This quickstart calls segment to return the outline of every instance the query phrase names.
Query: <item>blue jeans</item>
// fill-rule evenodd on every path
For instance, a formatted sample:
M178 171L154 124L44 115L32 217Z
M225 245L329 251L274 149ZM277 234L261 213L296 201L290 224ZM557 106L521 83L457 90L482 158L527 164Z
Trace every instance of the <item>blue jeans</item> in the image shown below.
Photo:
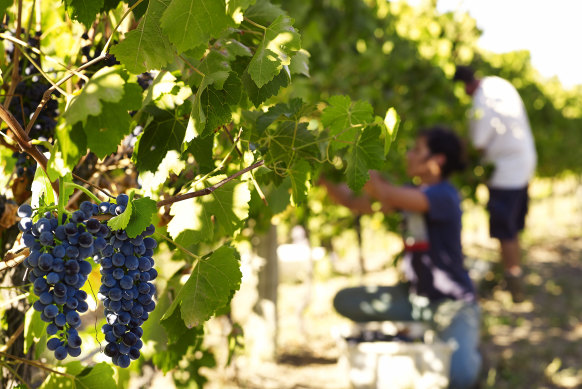
M480 320L481 312L477 303L448 300L436 303L430 303L422 298L410 294L407 285L400 284L395 286L365 287L357 287L340 290L334 298L334 306L338 313L356 322L381 321L426 321L432 326L441 340L454 342L457 346L451 357L450 388L470 388L477 382L482 360L480 353L478 349L480 336Z

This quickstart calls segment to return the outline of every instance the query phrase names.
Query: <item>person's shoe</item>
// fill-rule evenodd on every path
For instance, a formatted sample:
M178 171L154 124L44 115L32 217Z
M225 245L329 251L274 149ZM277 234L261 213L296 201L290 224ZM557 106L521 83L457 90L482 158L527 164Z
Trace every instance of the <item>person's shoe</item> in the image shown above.
M505 286L507 290L511 293L512 299L514 303L519 303L523 302L525 298L523 288L523 283L521 275L517 276L509 273L505 273L504 278L505 276Z

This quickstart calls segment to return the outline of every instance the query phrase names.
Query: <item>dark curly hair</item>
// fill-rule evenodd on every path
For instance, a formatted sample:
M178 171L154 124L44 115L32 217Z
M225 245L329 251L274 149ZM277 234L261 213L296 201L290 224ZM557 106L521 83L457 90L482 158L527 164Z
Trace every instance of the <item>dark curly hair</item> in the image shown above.
M475 72L472 67L468 66L461 65L457 65L455 73L453 79L455 81L461 81L465 83L470 83L475 80Z
M441 174L443 178L446 178L456 171L461 171L465 168L467 163L466 160L465 147L464 143L456 133L447 127L441 126L433 126L433 127L421 129L416 136L425 138L431 154L443 154L446 160L442 168Z

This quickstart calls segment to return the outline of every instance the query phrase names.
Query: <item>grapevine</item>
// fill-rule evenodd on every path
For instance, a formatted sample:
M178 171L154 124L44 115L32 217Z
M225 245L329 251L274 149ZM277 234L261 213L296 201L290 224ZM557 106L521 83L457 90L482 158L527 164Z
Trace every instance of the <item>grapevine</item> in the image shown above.
M242 281L242 248L256 249L254 242L277 222L290 222L293 207L312 207L301 222L320 226L312 237L323 242L351 225L351 218L333 230L339 212L317 190L317 179L322 171L348 183L352 190L362 190L370 169L395 171L395 182L413 129L438 122L461 127L467 102L459 100L449 77L452 64L464 56L483 69L523 81L521 91L529 91L528 104L542 104L531 123L545 130L540 136L545 146L540 153L550 173L572 164L575 153L556 152L566 139L580 143L579 95L545 91L528 75L529 61L521 56L494 58L479 52L475 45L479 32L469 19L435 14L428 4L420 15L394 2L356 2L252 1L39 0L1 2L0 51L0 187L1 245L0 280L11 285L20 304L0 309L19 311L19 318L0 335L14 349L0 351L0 363L11 367L14 361L43 372L44 387L61 387L76 379L81 387L126 387L129 374L114 374L114 366L134 370L146 365L166 373L173 369L176 383L189 377L201 388L206 380L199 369L217 363L203 341L206 321L228 312ZM87 324L87 278L95 281L99 308L104 307L99 330ZM0 386L9 380L33 387L30 374L19 369L0 371ZM95 337L103 344L98 358L89 360L98 346L87 341ZM239 346L232 346L228 355L235 355ZM478 180L461 183L474 188ZM425 26L441 26L440 33ZM551 106L562 107L569 117Z

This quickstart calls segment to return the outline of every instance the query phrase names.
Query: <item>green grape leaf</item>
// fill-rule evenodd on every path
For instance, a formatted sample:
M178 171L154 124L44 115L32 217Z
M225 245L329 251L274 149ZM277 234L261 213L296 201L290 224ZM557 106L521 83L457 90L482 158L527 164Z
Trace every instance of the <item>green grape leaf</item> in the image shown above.
M188 330L183 320L179 309L174 309L171 313L166 312L163 316L163 319L160 323L164 328L170 343L174 343L179 341L180 339Z
M389 151L391 145L394 141L397 135L400 122L400 118L398 114L395 109L392 107L388 109L385 117L383 131L385 140L384 149L384 154L387 155Z
M155 172L157 168L169 150L176 150L180 153L187 126L187 120L185 119L175 111L163 110L153 106L147 106L146 111L152 114L153 120L144 130L135 146L132 159L135 164L138 171L150 171Z
M250 6L255 3L256 0L229 0L227 3L227 13L238 23L242 22L243 18L243 12Z
M97 116L90 116L84 127L88 148L100 158L102 158L116 151L122 139L132 131L130 126L132 119L128 112L130 110L135 110L141 107L142 91L141 87L137 84L133 83L127 83L124 87L124 95L121 101L117 103L102 102L103 109L101 114Z
M153 356L152 360L155 366L157 367L165 374L169 371L176 368L191 346L191 342L185 340L189 339L186 334L182 334L184 335L183 341L167 345L166 350L156 350L156 352ZM180 316L180 311L176 309L175 313Z
M234 39L230 39L225 41L224 47L230 55L232 57L252 57L253 54L250 48L245 45L239 41Z
M233 247L223 246L216 250L209 256L200 259L189 278L179 292L171 306L162 318L162 322L171 316L176 308L180 307L181 316L187 328L191 328L199 325L213 316L217 309L221 308L229 302L233 292L239 289L242 276L240 269L238 252Z
M77 122L71 127L67 126L63 121L57 125L55 132L62 154L62 158L66 166L71 170L76 166L79 161L87 152L87 138L81 122Z
M281 70L283 65L289 65L291 56L300 48L300 36L292 25L293 20L287 16L281 15L268 27L266 28L263 39L250 62L248 68L248 72L259 89L272 80Z
M212 171L215 167L215 163L213 155L214 136L208 136L204 137L196 137L190 142L186 151L191 154L195 159L198 165L200 173L207 173Z
M292 121L281 122L276 129L269 129L267 140L267 152L265 156L265 162L267 166L275 166L278 168L287 169L296 160L308 160L319 159L320 153L314 133L307 128L308 124L304 122Z
M184 356L189 348L198 344L202 341L204 333L202 325L188 330L184 325L184 323L180 317L180 310L175 310L174 315L177 314L179 320L186 331L183 331L181 336L169 344L165 350L161 350L156 352L153 357L153 361L156 366L161 369L164 374L173 369L175 369L179 362Z
M302 106L302 101L299 99L294 99L289 102L289 104L281 103L271 107L256 120L256 125L258 133L262 136L264 132L268 127L270 125L280 118L283 118L283 120L295 120L294 116L296 116Z
M292 186L292 193L293 205L299 204L303 202L307 199L307 194L309 187L309 182L311 175L311 167L308 162L304 160L301 160L293 164L288 170L288 173L290 177Z
M65 0L65 4L68 11L72 19L76 20L84 24L88 28L90 28L94 21L97 15L100 11L104 4L104 0Z
M130 220L126 227L126 231L129 238L134 238L145 230L152 222L153 215L157 213L157 207L156 202L148 197L143 197L132 202L132 210Z
M46 204L56 204L56 196L49 179L43 169L36 169L31 189L32 194L31 199L31 204L34 208L40 204L43 197Z
M198 87L204 87L212 84L217 89L221 90L230 73L231 68L226 54L215 49L211 49L197 67L197 68L202 74L194 72L192 79L192 82Z
M13 4L15 2L12 0L0 0L0 17L3 17L7 8Z
M279 5L272 4L269 0L257 0L255 4L249 7L245 13L245 17L257 23L265 25L272 23L276 18L285 15L285 11L283 11Z
M48 176L51 181L56 181L59 177L63 177L68 174L72 174L72 169L65 164L64 155L59 149L59 145L57 142L52 148L46 171Z
M81 362L75 361L65 365L67 376L61 374L51 373L46 379L40 387L40 389L48 389L57 388L61 389L73 388L110 389L118 386L114 378L114 369L106 362L102 362L90 367L84 367Z
M289 74L285 71L281 71L275 78L260 88L254 83L249 74L245 72L242 77L242 81L245 92L255 107L259 106L269 98L278 94L280 88L288 86L290 82Z
M115 9L119 4L122 1L120 0L104 0L103 6L100 11L103 12L108 12Z
M273 214L277 214L282 212L287 208L290 203L290 198L289 194L292 190L292 185L290 176L287 176L275 189L267 193L267 199L269 206L269 208Z
M346 170L348 186L355 191L360 191L369 178L368 170L381 168L382 163L385 159L383 147L379 138L381 129L377 126L371 126L366 128L362 131L347 157L347 165Z
M82 89L80 94L73 99L68 108L63 115L67 120L71 124L81 121L85 123L89 115L96 116L102 114L102 101L114 103L120 102L123 97L125 81L123 77L119 74L121 68L117 67L105 67L96 72L86 85Z
M40 313L31 306L25 315L24 326L24 347L23 351L26 355L32 345L39 343L40 340L45 334L47 323L40 319Z
M226 12L225 0L175 0L168 6L161 19L161 27L180 53L201 45L206 45L209 39L216 37L232 23Z
M373 121L373 108L369 103L361 101L356 101L353 105L349 96L336 95L329 98L328 102L329 104L324 110L321 117L322 124L330 129L330 134L337 136L336 140L340 142L332 142L336 150L349 146L347 142L352 142L359 130L358 128L353 126L367 123Z
M138 6L133 9L133 13L135 18L135 20L139 20L147 11L147 7L149 6L150 0L143 0ZM140 0L125 0L126 4L127 2L129 6L132 6Z
M185 101L192 95L192 91L190 87L186 85L183 81L179 81L175 76L168 72L162 72L154 79L152 88L148 89L148 92L144 100L143 105L146 106L153 102L160 109L170 111L175 109L180 106L184 105Z
M303 49L301 49L295 53L291 59L290 63L289 68L291 74L301 74L307 77L310 77L309 68L309 61L310 53Z
M206 136L220 126L228 123L232 120L231 105L235 105L239 102L241 95L241 89L240 80L233 72L224 85L224 89L218 90L212 85L205 89L198 100L201 109L204 113L205 121L203 121L199 118L194 118L202 125L197 127L197 132L202 133L202 136ZM195 102L195 107L198 105ZM192 111L197 112L196 109Z
M86 135L88 148L100 158L102 159L117 150L119 144L124 137L131 132L130 126L131 118L126 110L118 103L112 103L102 102L103 112L97 116L90 116L83 128Z
M226 183L207 195L193 198L174 203L171 207L170 214L174 216L168 225L168 232L173 239L186 245L190 245L204 241L208 241L215 237L227 236L231 237L235 236L242 226L244 220L248 219L248 203L250 199L250 192L246 184L233 180ZM190 188L190 191L200 190L207 186L215 185L227 177L222 175L212 177Z
M212 133L214 129L221 125L231 122L231 110L229 106L237 104L239 101L242 93L239 78L232 72L225 82L222 90L218 90L212 85L201 85L196 94L191 115L193 128L195 135L204 137Z
M137 28L127 33L124 40L112 47L111 52L131 73L137 74L154 69L160 69L169 63L172 59L174 55L173 48L168 38L163 32L160 26L160 20L171 1L169 0L158 0L149 2L146 13L140 22Z
M128 204L124 212L108 220L107 224L110 228L110 229L114 231L119 230L125 230L128 225L132 215L132 205L133 201L134 191L130 191Z

